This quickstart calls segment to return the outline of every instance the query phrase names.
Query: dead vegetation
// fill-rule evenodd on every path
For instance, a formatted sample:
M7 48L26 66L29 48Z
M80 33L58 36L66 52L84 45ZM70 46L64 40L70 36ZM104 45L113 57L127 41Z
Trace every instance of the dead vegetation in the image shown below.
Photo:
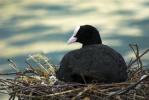
M10 66L16 71L12 73L1 73L0 75L15 75L15 79L0 79L0 93L8 94L10 96L9 100L13 100L18 97L18 100L148 100L149 96L149 71L146 69L144 69L144 66L141 60L141 57L147 53L148 53L149 49L148 49L141 54L140 54L138 46L135 44L131 44L130 46L136 58L131 60L128 65L128 71L129 77L127 81L126 82L118 83L107 84L99 83L86 84L72 83L68 83L62 82L57 79L55 75L56 70L57 67L50 62L48 58L41 53L39 54L30 55L25 61L27 65L26 67L27 68L22 71L20 71L13 60L9 59Z

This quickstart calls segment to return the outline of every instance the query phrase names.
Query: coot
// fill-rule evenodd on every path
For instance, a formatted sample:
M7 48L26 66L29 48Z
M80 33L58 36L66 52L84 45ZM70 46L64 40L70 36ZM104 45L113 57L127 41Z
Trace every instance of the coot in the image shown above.
M94 27L90 25L84 25L77 27L74 31L74 33L70 39L68 41L69 44L76 42L78 42L82 44L82 48L68 52L63 58L61 61L59 71L58 69L57 75L58 79L59 79L66 82L72 82L85 83L89 83L96 82L105 83L122 82L126 80L128 76L127 73L127 67L125 62L122 56L116 51L108 46L104 45L101 40L100 35L97 29Z

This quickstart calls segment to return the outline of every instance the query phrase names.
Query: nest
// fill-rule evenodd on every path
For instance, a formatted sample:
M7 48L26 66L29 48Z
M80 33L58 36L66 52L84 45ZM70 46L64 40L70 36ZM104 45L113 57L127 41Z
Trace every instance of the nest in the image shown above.
M25 61L28 66L22 71L20 71L13 60L11 59L8 60L10 64L11 68L12 68L16 71L15 72L9 73L1 73L1 75L14 75L16 76L12 79L0 79L0 93L6 94L10 95L9 100L13 100L18 97L18 100L137 100L147 100L149 97L149 70L148 72L146 68L145 70L141 59L141 57L149 51L149 49L148 49L141 54L140 53L137 45L136 44L130 45L130 46L135 55L135 59L130 61L128 65L128 73L129 77L127 81L126 82L118 83L113 83L109 84L99 83L86 84L62 82L57 79L55 74L58 67L50 62L50 60L42 53L35 54L29 55L29 57Z

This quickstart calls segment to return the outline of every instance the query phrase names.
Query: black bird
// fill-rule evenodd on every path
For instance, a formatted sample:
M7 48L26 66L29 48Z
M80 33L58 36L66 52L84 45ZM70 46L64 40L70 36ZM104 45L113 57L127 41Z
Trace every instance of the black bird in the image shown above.
M90 83L95 82L109 83L118 82L122 82L126 80L128 76L127 73L127 67L125 62L122 56L117 52L108 46L102 44L101 38L99 33L97 29L94 27L90 25L83 25L76 28L73 35L72 36L68 41L69 45L71 43L78 42L82 44L82 48L68 52L63 58L60 64L60 68L57 73L57 77L61 80L67 82Z

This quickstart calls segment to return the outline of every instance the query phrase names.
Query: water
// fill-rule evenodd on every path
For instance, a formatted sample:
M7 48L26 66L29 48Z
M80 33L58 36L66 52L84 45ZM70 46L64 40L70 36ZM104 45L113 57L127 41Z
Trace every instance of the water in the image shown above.
M100 32L104 44L105 44L110 46L122 54L128 64L128 62L132 56L131 49L127 46L131 43L136 43L139 45L141 53L146 50L149 46L149 13L148 15L149 9L149 1L145 0L112 0L77 0L18 0L1 0L0 3L0 72L6 72L9 70L13 71L8 65L7 58L12 58L16 62L17 66L23 68L26 66L24 61L28 54L43 51L55 64L59 64L60 61L64 54L73 49L80 48L81 45L77 43L78 44L67 45L67 41L69 37L70 37L72 33L74 28L78 25L86 24L90 24L96 26ZM142 58L144 65L148 66L149 57L149 53Z

